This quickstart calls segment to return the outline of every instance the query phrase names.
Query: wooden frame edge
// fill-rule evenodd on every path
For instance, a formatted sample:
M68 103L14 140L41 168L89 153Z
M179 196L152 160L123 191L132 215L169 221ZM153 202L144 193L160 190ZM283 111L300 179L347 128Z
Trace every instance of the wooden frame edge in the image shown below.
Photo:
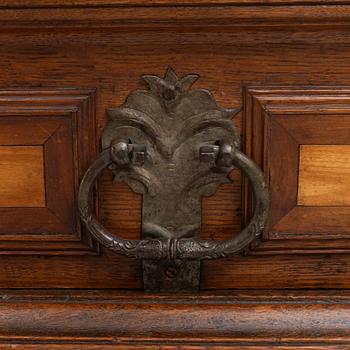
M10 7L0 8L0 32L16 29L27 29L41 30L49 28L59 29L87 29L120 30L124 29L131 30L172 30L176 28L190 30L210 31L214 28L225 28L234 30L250 28L276 30L283 29L302 30L310 28L318 30L341 28L348 30L348 24L350 16L350 7L348 3L343 3L336 6L327 4L308 5L302 4L291 6L285 4L259 5L240 4L236 6L224 4L213 4L205 6L181 6L168 4L161 6L136 6L126 5L118 7L100 6L93 6L82 9L78 7L51 6L45 7L26 7L22 8Z
M350 345L350 291L311 291L307 292L267 291L229 291L215 294L201 293L197 295L152 295L135 292L89 291L3 291L1 296L0 309L0 346L7 343L36 344L113 344L128 343L136 346L156 344L216 344L277 345L295 346L302 344L312 345L319 344L327 345L336 344Z

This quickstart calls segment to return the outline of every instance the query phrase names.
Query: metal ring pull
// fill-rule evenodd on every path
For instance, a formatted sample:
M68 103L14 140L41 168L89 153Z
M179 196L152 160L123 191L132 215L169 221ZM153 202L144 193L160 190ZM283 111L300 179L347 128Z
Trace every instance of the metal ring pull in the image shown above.
M146 75L142 77L149 90L137 90L130 93L122 106L107 110L110 119L102 134L102 144L103 152L87 171L81 183L78 202L82 219L93 236L104 246L118 253L128 256L142 259L144 284L146 290L193 290L199 288L200 272L200 260L218 258L237 253L246 247L261 233L267 217L269 200L266 184L262 173L257 166L240 151L240 137L231 120L241 109L226 109L219 106L210 92L203 89L191 89L192 85L200 77L194 73L179 78L170 67L163 78L151 75ZM201 197L213 194L219 185L229 181L228 175L234 167L241 169L251 181L255 197L255 211L250 223L241 233L226 241L201 240ZM107 166L114 173L114 179L126 182L133 191L142 194L142 227L140 240L128 240L114 235L107 230L97 221L89 204L89 199L97 177Z
M95 181L104 169L114 163L109 149L104 150L99 157L90 167L85 174L80 187L78 200L81 217L91 234L104 246L118 253L131 257L142 259L214 259L231 255L238 253L251 244L254 239L259 236L263 228L267 218L269 203L269 197L267 187L262 173L255 163L239 151L231 146L223 144L222 147L226 156L230 156L231 159L226 159L224 164L220 164L220 157L218 160L218 166L228 166L232 165L238 168L247 176L251 183L253 188L255 200L255 208L253 217L247 226L237 235L231 239L222 241L204 240L199 240L191 238L169 239L154 239L128 240L114 235L107 230L97 221L91 208L90 200Z

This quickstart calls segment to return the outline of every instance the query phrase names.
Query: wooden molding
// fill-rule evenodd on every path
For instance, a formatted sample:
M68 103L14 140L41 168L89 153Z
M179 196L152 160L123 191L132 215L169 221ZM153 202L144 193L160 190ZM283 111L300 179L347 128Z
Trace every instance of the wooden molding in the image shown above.
M248 88L245 93L245 128L246 132L245 151L251 157L263 168L270 185L271 205L269 222L265 231L263 244L256 248L256 253L260 252L274 251L314 253L325 252L336 252L336 247L335 241L339 243L339 253L350 250L349 229L350 207L345 205L321 206L300 206L297 201L298 193L299 153L300 145L350 145L350 120L349 116L350 106L350 91L345 87L313 87L309 88L287 87ZM250 186L245 182L244 207L244 214L247 219L250 215L251 207Z
M40 8L61 7L65 8L74 7L108 7L137 6L146 6L150 7L159 6L189 6L189 5L202 7L220 5L229 5L233 6L244 5L301 5L330 5L349 4L350 1L346 0L66 0L63 2L59 0L33 0L29 1L25 0L3 0L0 5L0 8Z
M41 30L45 28L62 29L96 29L121 30L125 28L129 30L150 30L169 29L210 31L221 27L227 30L236 30L240 28L273 29L321 29L348 28L348 23L350 16L350 6L348 1L342 1L338 6L330 5L330 2L320 2L320 5L310 6L300 1L301 6L288 6L285 1L264 3L265 6L258 6L249 0L234 4L239 6L230 6L233 4L223 2L207 3L203 6L193 6L193 2L182 3L185 6L178 6L178 3L164 2L159 0L158 7L140 0L138 4L132 3L125 3L118 7L111 7L106 3L91 0L89 6L83 9L79 8L88 3L81 1L79 6L68 7L60 5L55 0L44 2L35 2L30 6L23 6L22 0L14 3L5 2L0 10L0 19L1 31L12 29L27 29ZM293 0L296 4L300 0ZM72 6L73 2L66 3Z
M88 233L81 229L80 222L75 203L79 183L86 169L96 154L94 90L58 89L44 90L31 89L27 90L0 90L0 146L16 146L27 147L38 146L42 147L44 167L45 206L19 206L1 205L0 210L0 255L35 254L65 255L70 254L90 254L95 252L96 246ZM21 169L25 173L27 169Z
M0 349L5 349L6 344L22 344L24 349L30 349L30 343L51 349L57 349L75 345L77 349L83 344L91 347L99 345L98 349L109 349L109 346L133 346L137 348L163 345L183 347L192 345L201 348L223 349L226 347L248 348L280 346L297 348L305 346L329 349L328 346L350 346L350 295L348 291L323 291L305 292L269 291L246 292L241 291L222 293L191 295L150 295L139 293L121 293L110 291L56 291L52 292L24 291L10 291L2 290L0 307Z

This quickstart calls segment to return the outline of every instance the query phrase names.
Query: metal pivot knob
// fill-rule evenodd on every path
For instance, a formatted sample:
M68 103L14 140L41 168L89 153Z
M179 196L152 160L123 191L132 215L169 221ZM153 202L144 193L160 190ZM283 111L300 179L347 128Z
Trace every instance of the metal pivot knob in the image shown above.
M247 247L261 234L268 215L269 197L263 174L258 167L239 150L239 136L230 119L239 110L227 110L218 106L211 94L205 90L190 90L191 85L198 79L198 75L189 75L179 80L173 70L169 69L163 79L153 76L142 77L149 85L149 91L137 91L130 94L123 106L108 111L111 119L104 131L102 138L102 153L86 172L80 187L78 201L81 218L92 235L104 246L118 253L131 257L142 259L145 289L150 290L193 290L199 287L200 273L200 260L224 257L238 253ZM201 197L213 194L219 184L229 181L227 176L233 168L239 168L249 179L253 188L255 203L254 213L249 223L241 232L230 239L222 241L206 240L200 239L201 216ZM143 193L142 230L140 240L130 240L114 235L101 225L95 217L90 200L96 179L106 167L112 170L116 179L127 182L135 192Z

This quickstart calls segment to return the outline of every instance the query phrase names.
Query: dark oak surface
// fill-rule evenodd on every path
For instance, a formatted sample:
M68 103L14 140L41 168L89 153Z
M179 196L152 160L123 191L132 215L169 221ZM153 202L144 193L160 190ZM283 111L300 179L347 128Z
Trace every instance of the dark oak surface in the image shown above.
M39 86L57 88L77 86L81 88L96 88L96 124L98 132L96 143L106 120L105 108L119 105L130 91L140 86L139 76L144 73L162 74L169 63L181 74L196 72L203 76L196 86L211 89L219 103L226 107L242 106L242 87L280 85L303 86L307 85L316 86L320 85L337 86L347 83L350 53L348 32L341 28L304 31L296 25L295 29L286 28L282 31L259 29L241 29L237 32L225 27L220 29L210 28L198 31L190 25L174 31L170 29L161 32L151 27L144 31L94 30L63 29L40 30L40 24L36 23L37 28L30 31L21 28L21 21L11 23L17 26L17 30L3 32L0 36L2 62L0 84L3 89L33 89ZM349 280L343 277L349 270L349 258L345 253L348 241L341 241L343 249L332 255L322 254L322 248L328 247L325 242L312 254L305 254L296 246L296 253L282 255L274 253L274 249L264 251L262 256L237 257L221 261L204 262L202 274L202 288L342 288L349 287ZM139 262L114 255L103 251L100 256L77 258L34 256L19 257L15 256L2 257L0 283L2 287L17 287L132 288L141 288ZM107 172L101 185L100 200L100 217L107 227L125 237L136 238L139 233L140 199L124 186L112 186L110 176ZM241 187L238 173L233 173L233 184L221 187L214 197L205 199L203 203L203 236L221 239L239 231L241 219ZM197 20L201 16L194 9L187 9L187 14ZM106 18L98 19L98 13L92 12L95 24L103 23ZM108 10L109 17L124 16L117 10ZM80 11L79 23L84 23L84 19L85 11ZM46 10L29 10L41 14L44 21ZM239 127L242 122L240 116L234 120ZM0 22L5 19L5 13L0 11ZM71 20L62 14L63 22ZM244 10L233 8L232 12ZM274 11L284 12L280 7ZM28 21L34 20L27 14ZM310 244L306 238L305 245ZM147 17L142 19L147 23Z
M4 147L20 147L25 150L34 147L40 147L42 155L43 179L41 174L36 176L43 181L44 193L44 204L39 205L35 204L25 206L20 204L2 205L0 209L0 255L45 254L63 255L70 254L92 254L96 246L89 235L81 229L75 199L80 179L90 163L96 157L95 132L95 90L64 89L31 89L25 90L14 89L0 91L0 145ZM21 169L22 175L30 177L32 172L30 163L26 168ZM23 184L18 184L14 191L14 195L21 196L21 186L25 186L25 179ZM8 173L8 177L16 178L16 172ZM16 164L16 155L12 155L12 163ZM6 186L2 182L0 186Z
M324 4L312 6L303 4L296 6L292 6L284 4L260 6L228 6L223 6L219 4L210 6L177 6L173 5L163 6L133 6L111 7L107 6L77 7L34 7L20 8L6 7L1 10L0 17L1 30L20 28L37 29L51 28L56 32L65 29L107 29L111 31L116 29L130 32L134 30L145 32L153 31L157 28L167 29L173 32L184 32L188 33L200 30L205 33L215 31L245 29L250 28L257 31L268 28L273 31L289 28L293 33L292 38L296 38L294 32L298 32L302 29L315 29L319 31L318 40L322 40L326 30L337 28L347 28L349 19L350 9L345 1L341 4L335 5ZM310 43L311 38L302 37ZM283 33L278 33L281 40ZM348 41L345 36L342 40Z
M169 6L173 5L182 6L186 6L190 5L201 6L230 5L284 5L307 4L313 5L322 4L329 5L344 4L348 4L349 0L270 0L151 0L153 1L147 0L65 0L64 2L57 0L3 0L0 5L0 7L9 8L13 7L17 8L46 7L89 7L108 6L112 7L129 6Z
M98 247L85 236L58 228L50 235L38 236L45 223L34 236L29 236L31 226L41 221L38 215L32 215L27 225L21 225L20 216L11 216L11 222L0 233L0 349L158 349L308 349L348 349L350 344L349 293L350 270L348 206L336 207L328 211L334 220L325 225L318 208L297 206L292 219L280 220L295 204L297 184L298 148L300 144L350 144L349 135L350 3L346 1L279 0L205 1L126 1L82 0L59 2L54 0L6 1L0 3L0 96L13 96L0 102L0 120L8 113L0 135L6 142L24 141L29 148L42 134L42 129L30 133L30 126L43 117L37 106L36 91L76 90L85 96L84 102L73 97L46 98L48 119L58 121L63 117L70 133L55 140L62 142L68 137L61 149L58 141L48 154L46 180L57 186L57 177L66 179L65 194L68 205L74 203L76 186L99 144L99 138L107 120L106 108L120 105L130 91L141 87L139 76L146 73L161 75L170 64L179 74L196 73L202 75L196 86L211 90L219 104L227 108L243 107L242 113L233 120L241 131L243 148L262 166L269 177L274 199L270 222L262 243L247 255L203 263L200 295L146 295L130 289L142 289L140 262L115 255ZM232 184L221 186L213 197L203 199L203 238L223 239L238 232L250 213L250 194L237 171L232 171ZM139 238L142 199L123 184L112 184L111 175L106 171L99 184L99 218L110 230L127 238ZM24 90L27 98L24 106L26 121L15 135L11 129L15 112L22 104L13 91ZM82 134L70 124L69 117L88 122ZM264 116L271 119L271 134L256 123ZM317 124L321 115L330 112L329 123ZM288 135L299 133L303 140L288 139ZM66 222L75 227L74 213ZM62 214L68 208L58 198ZM254 150L248 148L253 136L256 143ZM5 233L17 226L17 235ZM261 163L263 153L270 161ZM67 172L57 172L63 166Z
M245 349L268 349L278 347L282 349L344 349L350 345L350 334L349 329L350 315L349 292L330 291L326 293L273 291L247 292L247 291L191 295L145 295L141 293L121 293L98 290L89 292L77 291L46 292L28 291L23 292L3 291L1 305L0 324L1 330L0 349L17 345L18 348L31 349L30 343L35 344L40 349L92 349L110 349L113 345L118 349L226 349L230 348Z

